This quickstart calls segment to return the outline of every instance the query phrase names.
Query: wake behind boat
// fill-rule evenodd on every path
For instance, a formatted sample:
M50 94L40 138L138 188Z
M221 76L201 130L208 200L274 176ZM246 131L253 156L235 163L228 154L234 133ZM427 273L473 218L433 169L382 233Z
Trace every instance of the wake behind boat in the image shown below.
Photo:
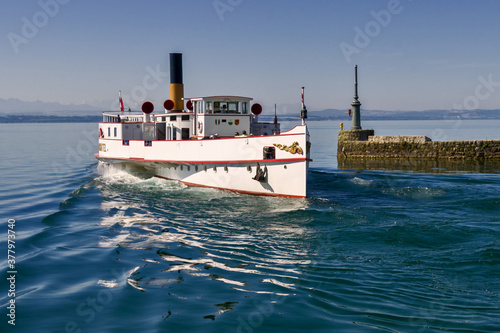
M310 159L310 141L306 122L307 112L304 102L304 88L302 88L302 100L301 123L290 130L282 132L275 116L274 122L259 122L258 117L263 110L259 103L252 103L253 98L238 96L214 96L189 98L184 106L182 71L182 53L170 53L170 98L164 102L164 113L153 114L154 106L151 102L145 102L142 106L142 113L123 112L123 103L120 96L121 112L103 112L103 122L99 123L99 152L95 154L96 158L105 163L128 163L141 166L154 173L157 177L179 181L187 185L214 188L249 194L305 198L307 190L307 176Z

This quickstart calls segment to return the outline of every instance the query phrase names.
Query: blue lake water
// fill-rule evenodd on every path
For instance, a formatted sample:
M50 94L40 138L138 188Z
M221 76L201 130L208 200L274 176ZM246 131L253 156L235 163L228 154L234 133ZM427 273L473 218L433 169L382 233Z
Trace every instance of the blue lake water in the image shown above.
M338 122L309 122L313 145L308 198L303 200L249 196L208 189L188 188L177 183L114 169L98 164L93 155L97 150L97 124L1 124L0 241L3 276L0 286L0 332L380 332L500 332L500 174L454 170L437 173L394 170L338 170L336 156ZM435 140L500 139L500 121L443 121L362 122L363 128L374 128L377 135L427 135ZM9 225L15 233L15 298L11 297L7 258ZM9 303L15 299L15 326L9 324Z

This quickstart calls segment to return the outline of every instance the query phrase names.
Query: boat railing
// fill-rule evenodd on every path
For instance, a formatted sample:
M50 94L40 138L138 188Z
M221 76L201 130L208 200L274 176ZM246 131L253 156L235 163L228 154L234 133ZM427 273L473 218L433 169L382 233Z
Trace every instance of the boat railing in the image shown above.
M134 122L144 122L144 113L140 112L125 112L127 113L119 112L107 112L103 113L103 122L112 123L128 122L126 123Z

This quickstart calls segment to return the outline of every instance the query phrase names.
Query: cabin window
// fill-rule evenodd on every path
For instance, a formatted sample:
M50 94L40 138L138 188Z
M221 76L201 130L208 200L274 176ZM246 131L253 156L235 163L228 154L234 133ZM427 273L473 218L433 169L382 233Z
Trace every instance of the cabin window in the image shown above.
M177 140L177 128L173 127L172 130L172 140Z
M229 102L228 105L228 113L238 113L238 102Z
M189 121L190 117L189 115L182 115L181 118L182 121Z
M108 137L111 137L111 129L112 128L108 127Z
M195 101L194 104L194 108L195 112L199 114L203 114L204 112L203 113L204 109L203 111L203 105L201 101Z
M213 113L213 109L212 102L205 102L205 105L206 113L209 114Z
M275 159L275 147L274 147L268 146L270 147L264 147L263 150L263 158L264 160Z
M214 107L215 113L238 113L238 102L214 102Z
M181 131L181 136L182 140L189 140L189 128L182 128Z
M114 137L117 137L117 127L115 127L114 130Z
M170 116L170 121L176 121L176 116Z
M214 102L214 113L225 113L227 110L227 103L225 102L221 102L218 101Z
M242 102L242 114L248 114L248 103L246 102Z

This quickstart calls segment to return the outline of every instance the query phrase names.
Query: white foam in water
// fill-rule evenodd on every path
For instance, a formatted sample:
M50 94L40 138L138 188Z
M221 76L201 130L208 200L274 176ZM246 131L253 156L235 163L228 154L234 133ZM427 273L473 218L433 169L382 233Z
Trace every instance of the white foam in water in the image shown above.
M355 177L349 181L355 184L364 186L368 186L372 185L374 181L372 180L366 180L361 178Z
M431 199L437 197L443 196L446 192L444 190L440 189L425 187L406 187L404 188L398 188L389 190L389 192L397 196L405 197L409 197L415 199Z
M97 169L99 174L101 175L100 179L106 184L135 184L144 180L134 175L134 170L130 167L126 165L120 164L110 164L99 162Z
M116 281L117 280L112 280L108 281L104 280L99 280L97 283L98 285L109 288L113 288L119 285L118 284Z
M99 187L104 191L103 187L108 190L107 186L120 185L130 185L141 190L168 191L186 188L186 186L178 182L159 178L154 176L153 172L149 172L144 169L125 164L109 164L100 162L98 165L98 172L101 176L97 179L104 185Z

